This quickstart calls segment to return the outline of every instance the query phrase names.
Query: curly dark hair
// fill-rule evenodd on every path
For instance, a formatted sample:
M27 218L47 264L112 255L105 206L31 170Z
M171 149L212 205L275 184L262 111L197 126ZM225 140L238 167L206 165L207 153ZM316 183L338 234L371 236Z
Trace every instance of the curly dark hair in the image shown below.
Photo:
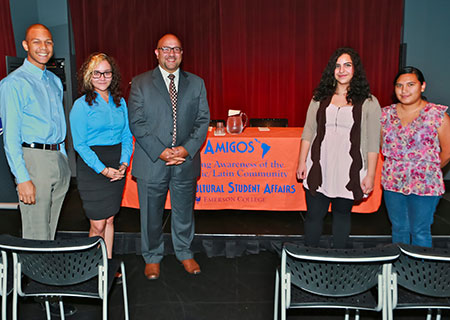
M336 63L339 57L344 54L348 54L351 58L353 64L354 72L353 76L350 82L349 88L347 92L347 102L353 104L361 102L370 97L370 89L362 62L358 53L354 49L344 47L336 50L331 56L325 69L322 74L319 84L313 93L313 99L316 101L321 101L331 96L335 93L337 83L334 74Z
M99 64L101 62L106 60L111 66L112 72L113 74L110 86L108 88L113 98L113 100L117 107L121 106L120 101L122 94L120 86L121 80L121 75L119 70L117 64L113 58L104 53L92 53L86 60L82 65L77 75L78 81L79 92L80 96L86 95L85 100L90 106L92 106L97 94L92 84L92 75L94 70Z

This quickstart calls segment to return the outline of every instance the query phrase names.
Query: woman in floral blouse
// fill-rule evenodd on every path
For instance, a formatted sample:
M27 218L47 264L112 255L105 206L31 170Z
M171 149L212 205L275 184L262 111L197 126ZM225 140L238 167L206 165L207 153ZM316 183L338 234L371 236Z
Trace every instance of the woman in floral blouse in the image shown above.
M382 132L382 153L385 159L382 174L382 182L385 202L392 225L392 242L410 244L427 247L432 247L431 226L435 210L441 196L445 192L441 167L445 166L450 160L450 118L446 113L447 107L428 102L422 94L427 86L421 71L413 67L405 67L399 72L394 81L396 104L383 108L381 120Z

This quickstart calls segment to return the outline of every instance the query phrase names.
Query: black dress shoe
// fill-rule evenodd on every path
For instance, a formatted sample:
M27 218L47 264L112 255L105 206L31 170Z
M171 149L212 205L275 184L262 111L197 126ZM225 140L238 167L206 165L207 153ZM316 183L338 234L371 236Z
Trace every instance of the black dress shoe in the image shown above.
M59 302L55 301L56 302L49 302L50 307L50 311L51 315L56 316L60 316L60 311ZM70 316L74 315L77 311L77 308L74 306L69 304L65 304L64 302L64 315L66 316ZM45 312L46 308L45 307L45 303L41 303L41 306L44 312Z

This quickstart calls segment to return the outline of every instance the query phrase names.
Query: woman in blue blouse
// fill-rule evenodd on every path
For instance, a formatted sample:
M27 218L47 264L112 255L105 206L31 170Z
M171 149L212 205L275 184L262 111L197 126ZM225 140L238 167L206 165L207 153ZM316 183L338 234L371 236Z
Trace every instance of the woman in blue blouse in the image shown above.
M113 257L112 253L114 234L114 216L119 210L125 181L124 177L129 163L133 148L132 143L132 137L129 127L126 103L121 96L120 83L121 77L114 59L103 53L94 53L83 64L78 75L79 91L83 96L76 100L70 113L70 122L73 139L74 147L78 154L77 161L77 177L78 187L85 212L90 221L90 227L89 236L101 236L105 240L109 258Z

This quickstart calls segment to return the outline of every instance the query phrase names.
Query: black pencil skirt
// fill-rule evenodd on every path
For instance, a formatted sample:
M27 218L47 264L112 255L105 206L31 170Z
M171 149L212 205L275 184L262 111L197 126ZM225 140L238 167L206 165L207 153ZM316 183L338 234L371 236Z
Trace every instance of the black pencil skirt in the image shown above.
M99 173L98 174L84 162L82 158L78 155L77 160L77 180L78 188L85 212L87 217L92 220L100 220L108 218L114 215L119 211L125 182L125 178L118 181L110 182L110 179ZM106 167L119 168L120 164L121 150L121 144L110 146L91 146L91 148L97 155L102 162Z

